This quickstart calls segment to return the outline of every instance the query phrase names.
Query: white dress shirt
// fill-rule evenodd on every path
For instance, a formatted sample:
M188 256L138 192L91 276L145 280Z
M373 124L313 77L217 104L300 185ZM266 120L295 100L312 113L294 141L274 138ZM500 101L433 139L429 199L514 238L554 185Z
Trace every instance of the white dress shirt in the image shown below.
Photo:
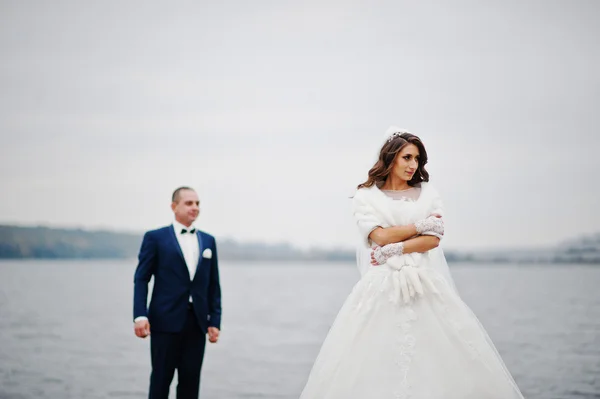
M196 228L192 225L188 228L175 220L173 223L173 229L174 227L176 237L182 252L190 275L190 279L194 278L199 259L200 251L197 232L191 234L189 231ZM188 233L181 233L182 229L187 229Z
M175 220L173 222L173 228L180 248L184 257L185 262L188 269L191 281L194 278L199 259L200 253L199 243L197 233L197 231L193 234L188 231L196 228L193 224L188 228ZM134 319L134 323L141 320L147 320L146 316L140 316ZM188 233L182 233L182 229L186 229ZM192 298L190 294L189 301L191 304Z

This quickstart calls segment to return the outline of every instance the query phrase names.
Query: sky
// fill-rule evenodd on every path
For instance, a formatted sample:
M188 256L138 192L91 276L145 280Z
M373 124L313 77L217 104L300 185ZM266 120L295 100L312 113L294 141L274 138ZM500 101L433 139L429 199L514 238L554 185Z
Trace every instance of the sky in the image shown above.
M420 136L428 150L431 181L442 195L447 211L444 248L463 249L542 247L599 231L600 167L600 1L558 1L272 1L166 2L148 1L1 1L0 6L0 167L0 224L39 225L140 232L171 223L170 196L181 184L195 187L202 201L198 227L220 238L273 243L288 242L299 247L350 248L358 241L349 198L366 177L389 125L401 126Z

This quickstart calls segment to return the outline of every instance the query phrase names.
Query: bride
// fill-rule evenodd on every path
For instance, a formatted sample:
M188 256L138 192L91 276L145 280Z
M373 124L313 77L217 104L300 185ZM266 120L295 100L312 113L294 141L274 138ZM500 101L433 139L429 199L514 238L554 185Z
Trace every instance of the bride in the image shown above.
M364 244L356 253L362 276L343 305L323 344L300 399L510 399L523 397L489 337L473 313L458 295L442 251L438 246L443 234L443 206L437 191L428 183L429 175L425 169L427 154L421 140L411 133L392 127L388 131L377 162L369 172L367 181L359 185L353 199L354 215Z

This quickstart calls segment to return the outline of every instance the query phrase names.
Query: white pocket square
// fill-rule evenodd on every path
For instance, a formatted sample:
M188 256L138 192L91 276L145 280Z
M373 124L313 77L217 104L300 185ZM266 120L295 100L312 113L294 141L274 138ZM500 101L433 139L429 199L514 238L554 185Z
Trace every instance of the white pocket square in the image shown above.
M204 250L202 254L202 257L209 259L213 258L212 257L212 252L210 248L208 248Z

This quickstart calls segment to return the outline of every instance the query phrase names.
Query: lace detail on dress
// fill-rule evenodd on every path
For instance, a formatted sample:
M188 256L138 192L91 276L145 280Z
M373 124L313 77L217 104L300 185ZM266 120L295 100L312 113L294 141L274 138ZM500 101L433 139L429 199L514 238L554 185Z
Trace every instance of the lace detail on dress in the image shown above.
M405 190L382 190L380 189L382 193L394 200L408 202L415 202L419 199L421 192L421 186L416 186Z
M416 341L416 337L411 334L411 326L413 321L416 320L416 314L411 306L403 306L400 310L400 318L396 325L401 331L397 338L398 352L396 363L399 369L401 378L397 389L394 393L395 399L410 399L410 387L408 376L415 351Z
M395 201L404 202L416 202L416 200L406 196L401 196L397 197L393 197L391 198ZM387 192L385 192L383 193L387 195Z

